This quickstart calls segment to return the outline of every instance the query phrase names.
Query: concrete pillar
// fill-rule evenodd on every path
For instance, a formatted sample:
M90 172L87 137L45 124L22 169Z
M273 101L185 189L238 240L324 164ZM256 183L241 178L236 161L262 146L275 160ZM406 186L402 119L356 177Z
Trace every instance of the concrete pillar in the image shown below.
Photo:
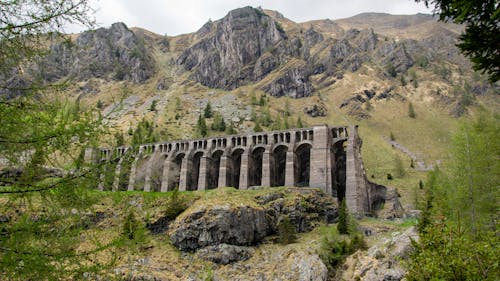
M262 165L262 176L261 185L265 187L270 187L271 185L271 159L270 154L272 153L268 150L271 148L267 147L263 154Z
M104 185L106 174L106 165L103 165L102 167L102 171L99 177L99 181L98 188L99 191L103 191L104 189Z
M161 192L167 192L168 190L169 179L170 169L170 165L171 161L170 157L168 157L164 160L163 167L161 185Z
M146 192L150 192L151 190L151 184L152 168L154 163L156 159L156 155L157 154L153 153L147 163L146 169L145 180L144 191Z
M294 175L295 171L294 166L294 158L293 145L286 154L286 158L285 175L285 186L294 186Z
M87 148L85 149L84 158L84 162L88 164L97 164L99 159L99 150L96 148Z
M141 156L141 154L138 154L132 163L130 173L129 181L127 190L129 191L133 191L135 188L135 184L136 174L137 164Z
M220 188L221 187L225 187L228 185L227 180L228 165L229 161L228 157L224 155L222 155L220 161L219 174L218 178L218 182L217 186Z
M180 174L179 187L179 191L185 191L187 190L188 176L188 169L189 169L191 165L191 159L189 159L189 155L192 153L186 153L186 154L182 160Z
M310 158L310 186L319 188L325 192L331 195L331 173L330 148L330 141L328 127L329 126L324 125L313 127L313 134L314 138L313 140Z
M211 162L209 158L205 156L202 156L200 159L199 173L198 176L198 190L206 190L207 188L207 182L208 170L210 162Z
M248 176L249 156L249 151L250 150L246 149L245 150L241 156L240 174L239 185L239 189L243 190L248 189Z
M112 191L118 191L119 187L120 176L121 172L121 167L124 159L123 157L118 161L117 165L115 169L114 179L113 180Z
M359 217L364 215L370 211L368 192L365 175L363 169L362 161L360 155L361 142L357 134L357 128L353 126L350 126L346 152L346 196L345 194L346 205L349 212Z

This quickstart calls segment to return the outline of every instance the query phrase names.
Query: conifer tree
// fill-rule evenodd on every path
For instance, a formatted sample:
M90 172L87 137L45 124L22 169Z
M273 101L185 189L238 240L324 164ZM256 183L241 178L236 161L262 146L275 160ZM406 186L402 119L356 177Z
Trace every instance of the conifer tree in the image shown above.
M346 201L347 200L343 199L340 205L339 214L339 218L337 226L337 230L338 230L340 234L349 234L348 218L348 214L346 205Z
M208 102L204 110L204 118L210 118L214 115L213 114L210 102Z

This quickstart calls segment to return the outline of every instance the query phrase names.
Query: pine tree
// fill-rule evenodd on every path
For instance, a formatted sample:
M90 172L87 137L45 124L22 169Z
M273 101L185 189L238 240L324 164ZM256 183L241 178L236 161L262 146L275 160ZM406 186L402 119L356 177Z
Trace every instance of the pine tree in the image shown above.
M408 105L408 117L412 118L416 118L417 116L416 112L415 114L415 109L413 107L413 103L410 102Z
M226 134L231 135L236 134L237 132L232 123L230 123L229 126L226 127Z
M296 127L299 128L304 128L304 125L301 119L301 118L300 114L297 119L297 123Z
M197 123L197 131L198 135L202 137L206 137L208 134L208 130L206 122L205 117L200 114Z
M282 244L290 244L295 242L297 238L296 235L296 231L295 227L291 222L289 218L290 217L284 217L280 223L278 224L278 228L279 242Z
M207 118L211 118L213 116L213 112L212 111L210 102L208 102L204 110L204 117Z
M339 214L339 218L337 226L337 229L340 234L349 234L349 228L348 223L349 225L348 218L348 214L346 205L346 201L347 200L343 199L340 205Z
M256 121L254 127L254 132L262 132L263 130L260 125L258 121Z

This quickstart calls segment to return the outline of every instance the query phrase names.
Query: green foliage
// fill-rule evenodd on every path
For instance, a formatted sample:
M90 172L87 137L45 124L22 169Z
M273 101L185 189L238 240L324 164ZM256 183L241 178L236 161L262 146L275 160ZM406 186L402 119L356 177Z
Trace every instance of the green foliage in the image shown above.
M204 110L204 115L203 113L204 118L210 118L214 115L213 114L210 102L208 102Z
M255 106L259 105L259 101L257 99L256 95L254 91L252 91L250 95L251 95L251 105Z
M98 109L102 109L104 105L103 106L103 102L99 99L96 104L96 108Z
M222 115L218 112L217 111L214 115L214 119L212 124L211 127L212 130L223 132L226 130L226 124L224 119Z
M286 244L290 244L295 242L297 238L296 235L296 230L295 225L292 224L289 218L290 217L284 217L278 225L278 239L280 243L286 245Z
M157 110L156 108L158 100L157 102L157 100L153 100L150 106L149 110L153 112L156 112Z
M297 117L296 128L304 128L304 124L303 123L300 115Z
M262 132L263 130L258 121L256 121L254 127L254 132Z
M498 266L499 237L497 233L498 187L500 176L497 172L500 168L498 157L500 153L500 142L498 137L500 133L498 116L485 112L480 112L478 118L473 122L464 120L454 139L451 157L446 170L436 170L430 173L426 187L425 203L418 226L420 234L420 241L415 244L416 251L412 256L409 265L408 280L428 280L432 278L438 280L497 280L500 273Z
M465 30L459 37L460 41L458 46L465 55L470 58L475 70L481 70L489 74L491 83L500 80L500 54L497 49L500 44L500 26L498 22L500 18L499 8L497 0L472 1L464 0L416 0L416 2L424 2L427 6L432 5L439 16L441 21L453 20L456 24L465 24Z
M401 75L400 78L401 87L402 85L403 87L407 85L407 83L406 79L404 75Z
M261 107L266 106L267 104L267 100L265 95L260 95L259 104Z
M390 76L394 78L395 77L397 76L397 71L394 65L390 62L387 65L386 63L385 69L386 73Z
M395 141L396 140L395 136L391 130L390 135L390 139L391 141Z
M202 137L206 137L208 134L208 130L206 122L204 115L201 115L200 113L197 123L196 131L198 135L198 136Z
M187 198L185 197L180 196L178 189L179 188L175 188L172 192L171 196L170 196L167 205L166 203L165 215L168 219L173 220L180 214L189 207L189 203Z
M273 123L272 120L270 112L269 107L268 108L267 106L262 109L262 114L260 120L260 124L261 124L266 127L268 127Z
M428 64L429 66L429 61L427 57L422 55L423 56L419 56L416 60L417 64L421 67L423 68L427 68Z
M116 146L121 146L125 145L125 141L123 133L119 132L116 132L115 135L115 142Z
M470 238L463 229L458 226L450 226L444 222L433 223L431 227L427 227L425 232L420 234L420 238L418 243L413 243L415 250L411 255L411 259L406 276L408 281L427 280L497 280L500 275L500 270L498 262L498 256L500 241L499 237L490 232L483 235L477 240Z
M416 115L413 104L410 101L408 108L408 117L412 118L416 118Z
M397 178L401 178L405 176L406 175L405 166L401 158L398 154L395 154L394 157L394 174Z
M354 233L348 236L339 234L336 228L332 227L328 227L324 232L321 239L320 246L318 250L318 254L327 267L328 267L329 271L333 271L344 262L345 258L347 257L359 249L366 249L367 245L364 239L362 234L358 233Z
M226 127L226 134L231 135L236 134L237 132L232 123L230 123L229 126Z
M132 139L131 142L132 146L134 146L147 143L153 143L157 141L157 137L154 131L154 124L146 119L142 119L138 124L132 135Z
M346 205L346 201L347 200L343 199L340 205L339 212L339 220L337 225L337 229L340 234L347 234L349 233L349 229L348 224L349 224L348 219L348 213Z

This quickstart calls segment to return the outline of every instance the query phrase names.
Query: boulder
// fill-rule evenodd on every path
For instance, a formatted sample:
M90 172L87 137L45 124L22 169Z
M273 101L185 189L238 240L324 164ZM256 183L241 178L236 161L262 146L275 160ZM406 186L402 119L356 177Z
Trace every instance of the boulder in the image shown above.
M232 206L228 204L222 204L211 206L201 206L197 209L182 215L171 225L169 233L172 244L184 251L192 251L204 247L225 243L235 245L254 245L259 242L268 234L269 225L266 219L266 212L264 208L255 207L247 205Z
M215 263L224 265L239 261L243 261L249 259L254 251L250 247L238 246L226 244L220 244L213 246L208 246L198 250L197 252L197 256L203 259L211 261Z
M418 240L418 234L415 227L411 227L403 232L394 232L391 238L383 239L382 241L371 247L366 251L358 251L347 259L344 265L344 269L340 280L354 280L377 281L381 280L390 281L396 281L403 280L405 273L406 273L401 261L407 259L413 248L410 240Z

